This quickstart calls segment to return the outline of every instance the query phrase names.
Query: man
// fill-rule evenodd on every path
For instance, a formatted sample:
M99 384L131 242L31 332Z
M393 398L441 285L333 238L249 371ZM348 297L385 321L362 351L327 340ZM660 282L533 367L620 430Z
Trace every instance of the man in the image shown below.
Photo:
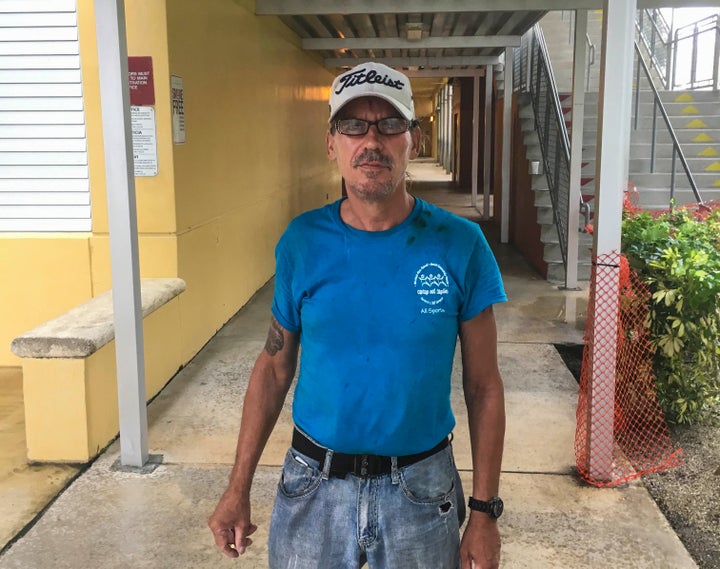
M285 460L270 525L269 552L270 568L321 569L359 568L366 561L371 569L483 569L499 567L500 539L496 521L503 504L497 496L505 425L503 387L497 365L496 332L492 304L506 300L497 265L478 226L409 195L405 180L408 161L418 156L421 136L415 116L408 77L382 64L366 63L340 75L333 83L330 99L330 126L326 139L328 157L336 162L347 187L347 198L297 217L289 226L276 248L276 278L271 323L265 348L256 361L245 397L235 462L228 487L208 522L217 544L230 558L243 554L256 527L251 521L250 489L253 474L294 377L300 344L303 350L293 404L294 440ZM473 477L470 517L460 545L458 511L464 507L448 438L455 424L450 405L450 376L457 335L461 342L464 393L469 416Z

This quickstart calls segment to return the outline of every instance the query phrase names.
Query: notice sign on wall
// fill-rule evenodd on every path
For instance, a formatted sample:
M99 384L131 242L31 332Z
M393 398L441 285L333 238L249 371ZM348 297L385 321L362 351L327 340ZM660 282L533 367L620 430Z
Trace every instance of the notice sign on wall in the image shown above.
M148 56L142 56L140 57L128 57L128 77L130 93L130 105L155 105L154 85L152 65L152 58Z
M134 175L137 177L151 177L158 175L157 145L155 111L153 107L145 106L131 106L131 122L133 149L134 167Z
M176 76L171 76L171 98L172 122L173 144L182 144L186 142L185 129L184 98L183 85L183 78Z

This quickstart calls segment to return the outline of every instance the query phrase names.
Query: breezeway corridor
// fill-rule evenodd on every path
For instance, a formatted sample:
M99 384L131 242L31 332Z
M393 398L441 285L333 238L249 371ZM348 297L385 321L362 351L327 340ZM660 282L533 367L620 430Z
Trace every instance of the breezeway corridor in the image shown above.
M266 544L269 516L279 472L292 433L289 400L263 456L253 488L254 521L259 527L252 546L240 562L226 559L216 550L205 522L224 487L232 463L244 389L256 354L264 347L272 290L271 281L211 339L198 355L181 370L149 406L149 446L151 454L163 456L162 464L151 474L123 473L112 468L120 453L115 442L53 502L33 526L0 557L0 569L154 568L173 569L236 567L258 569L267 567ZM500 523L504 541L503 568L688 569L697 567L640 482L621 489L599 490L580 483L575 475L573 449L577 385L552 343L581 343L587 302L587 283L580 292L561 291L537 275L511 247L488 235L499 261L510 301L495 308L498 325L500 366L506 386L508 422L501 488L507 510ZM41 509L72 471L72 467L19 467L4 454L0 466L1 517L21 527ZM480 217L469 205L469 192L457 190L437 164L420 161L411 165L411 193L469 218ZM470 484L470 457L458 357L451 392L458 422L454 442L457 461L466 487ZM3 452L24 453L21 419L2 423ZM10 417L19 412L19 397L0 402ZM46 495L44 501L27 502L37 492ZM26 486L18 491L17 481L26 481Z

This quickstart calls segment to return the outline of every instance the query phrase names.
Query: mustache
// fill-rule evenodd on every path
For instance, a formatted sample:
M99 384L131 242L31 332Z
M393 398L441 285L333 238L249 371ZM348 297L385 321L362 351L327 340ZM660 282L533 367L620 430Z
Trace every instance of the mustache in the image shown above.
M364 163L371 162L377 162L388 167L392 167L392 162L391 158L376 150L366 149L353 160L352 166L356 167Z

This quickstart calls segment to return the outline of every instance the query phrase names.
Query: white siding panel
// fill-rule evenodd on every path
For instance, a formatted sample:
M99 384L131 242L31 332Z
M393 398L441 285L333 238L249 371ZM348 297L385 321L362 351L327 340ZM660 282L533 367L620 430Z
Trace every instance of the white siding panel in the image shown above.
M57 205L90 205L90 198L88 192L37 192L33 193L15 192L0 192L0 206L9 205L15 205L19 203L27 205L41 205L49 203L53 203Z
M88 161L86 152L0 152L0 165L87 165Z
M27 55L5 56L0 55L0 69L6 70L15 69L80 69L80 60L79 55Z
M2 30L3 41L65 41L78 40L78 32L76 27L46 27L44 28L8 28Z
M0 83L28 83L32 84L45 83L81 83L81 74L79 69L71 70L64 69L60 70L50 69L52 70L0 70Z
M58 97L54 98L42 97L10 98L0 98L0 111L83 111L83 99L80 97Z
M85 192L89 192L89 181L86 179L0 179L0 192L55 192L72 191Z
M62 178L88 178L88 166L20 166L3 166L0 169L0 178L5 179L21 179L26 178L39 179Z
M0 0L0 13L18 13L41 12L75 12L76 8L75 0Z
M92 227L89 183L89 173L75 0L0 0L0 232L88 232Z
M0 218L0 232L90 232L92 227L91 219L4 219Z
M0 139L0 153L37 152L85 152L87 148L86 140L79 138L77 139Z
M6 41L0 41L0 55L44 55L48 54L65 55L75 55L79 54L79 41L38 41L34 42L28 41L18 41L14 42Z
M53 11L45 13L40 12L30 13L4 13L0 21L0 28L6 27L11 28L44 27L57 27L61 26L68 27L73 27L77 26L77 20L75 12L70 12L58 13Z
M90 217L90 206L54 205L50 206L42 205L26 205L18 206L11 205L2 207L2 218L7 219L60 219L64 218L69 219L81 219Z
M26 112L14 111L2 111L0 114L0 125L80 125L84 124L84 115L83 111L56 112L52 111L30 111Z
M23 98L40 97L78 97L82 96L82 87L80 83L74 84L0 84L0 97L8 98L13 97Z
M0 138L85 138L85 129L84 125L12 125L4 126L0 125Z

